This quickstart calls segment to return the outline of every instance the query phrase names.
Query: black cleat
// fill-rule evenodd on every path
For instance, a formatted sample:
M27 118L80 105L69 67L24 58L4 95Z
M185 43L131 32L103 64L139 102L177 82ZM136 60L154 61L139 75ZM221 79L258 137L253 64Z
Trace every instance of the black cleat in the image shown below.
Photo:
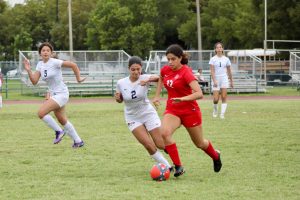
M213 160L214 166L214 170L215 172L219 172L221 169L222 168L222 164L220 156L220 151L216 150L216 151L219 156L217 160Z
M185 171L183 167L181 166L176 166L175 164L175 170L174 177L176 177L180 176L185 173Z

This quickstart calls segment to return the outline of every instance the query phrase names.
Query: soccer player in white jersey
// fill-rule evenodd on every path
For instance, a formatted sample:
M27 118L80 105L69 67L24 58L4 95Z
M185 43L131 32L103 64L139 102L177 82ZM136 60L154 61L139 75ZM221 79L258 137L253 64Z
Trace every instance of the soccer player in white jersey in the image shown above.
M72 138L74 142L72 146L73 148L77 148L81 147L85 144L80 137L72 124L68 119L66 115L66 111L65 106L69 99L69 92L67 86L64 84L62 74L62 67L67 67L72 69L76 77L77 82L80 83L86 79L80 76L80 71L78 67L74 62L61 60L53 58L52 59L53 47L50 43L46 42L39 45L38 51L42 59L43 60L39 61L36 67L36 71L32 72L29 60L24 60L25 70L27 71L29 78L33 85L36 85L39 81L40 78L47 83L48 89L50 96L40 107L38 113L38 117L44 121L49 127L55 131L55 138L53 142L54 144L58 144L66 133ZM49 113L51 112L52 110L58 121L64 128L64 130L62 129Z
M124 111L125 120L128 127L137 140L141 143L151 156L157 163L162 163L166 165L169 169L172 169L170 165L161 152L157 148L161 149L165 149L164 141L162 137L161 128L161 122L159 117L156 111L150 102L147 96L148 91L150 82L157 82L159 78L158 75L153 75L141 74L142 70L142 59L136 56L134 56L129 59L129 64L128 66L130 75L122 79L118 80L116 88L115 99L118 103L124 102L125 106Z
M231 68L231 63L228 57L225 56L223 52L223 44L219 42L217 43L216 43L214 47L216 55L211 58L209 62L211 73L212 80L213 102L213 117L217 117L218 115L218 104L220 96L221 94L221 98L222 102L221 107L220 118L223 119L226 111L227 105L227 88L229 87L233 88L233 84Z

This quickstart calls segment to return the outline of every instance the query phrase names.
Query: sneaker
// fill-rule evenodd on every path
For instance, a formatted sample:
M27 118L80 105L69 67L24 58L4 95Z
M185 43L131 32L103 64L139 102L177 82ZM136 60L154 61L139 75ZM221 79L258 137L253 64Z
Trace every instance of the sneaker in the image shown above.
M220 114L220 118L222 119L226 119L225 118L224 114Z
M220 156L220 151L216 150L217 153L219 157L218 158L218 159L213 161L214 165L214 170L215 172L219 172L221 170L222 166L222 164Z
M180 176L185 173L185 171L183 167L181 166L175 166L175 170L174 177L176 177Z
M217 112L213 111L213 116L215 119L218 115Z
M53 142L55 144L57 144L61 141L65 134L64 131L55 131L55 138Z
M84 146L84 142L82 141L78 143L77 144L74 140L74 144L71 146L74 148L79 148Z

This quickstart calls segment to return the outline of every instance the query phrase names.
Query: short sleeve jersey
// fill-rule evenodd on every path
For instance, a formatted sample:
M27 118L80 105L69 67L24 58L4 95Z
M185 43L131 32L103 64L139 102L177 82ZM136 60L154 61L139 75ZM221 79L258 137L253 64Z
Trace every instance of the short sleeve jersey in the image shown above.
M171 98L187 96L191 94L192 94L192 90L190 86L189 87L189 83L195 80L197 80L192 71L187 65L183 65L179 70L174 71L167 65L161 69L161 74L160 74L163 80L164 87L165 87L168 93L168 98L166 108L166 110L174 111L178 113L187 113L196 110L200 110L200 109L196 100L192 101L186 101L177 103L173 103L171 99Z
M223 55L224 56L220 57L216 55L212 57L209 62L209 65L213 65L213 66L215 70L215 75L218 76L223 76L227 75L227 67L230 67L231 66L231 62L230 62L229 58Z
M39 61L36 67L36 70L40 72L41 76L41 79L46 82L50 93L63 93L68 92L68 89L66 85L64 84L62 74L61 68L63 61L58 59L50 58L45 64L43 61Z
M118 80L116 88L117 92L118 91L122 94L124 103L125 105L124 112L125 116L128 115L132 115L136 116L139 115L143 115L143 113L151 112L155 111L154 107L151 104L148 98L148 94L149 84L144 85L146 86L141 86L140 83L141 80L147 80L149 79L151 75L143 74L145 75L140 75L139 79L137 81L133 82L128 77Z

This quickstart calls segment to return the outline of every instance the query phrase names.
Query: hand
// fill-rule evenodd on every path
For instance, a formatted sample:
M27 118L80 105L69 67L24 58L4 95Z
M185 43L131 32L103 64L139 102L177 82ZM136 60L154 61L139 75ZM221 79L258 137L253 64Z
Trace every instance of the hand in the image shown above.
M177 103L182 102L182 98L171 98L172 102L173 103Z
M213 88L214 86L216 88L218 85L219 84L215 81L213 84Z
M30 63L28 59L25 59L24 62L24 67L27 72L31 70L31 68Z
M114 96L116 101L119 103L121 103L123 101L123 97L121 93L120 92L116 92Z
M148 80L141 80L139 84L142 86L145 86L148 82Z
M81 76L80 78L76 80L78 81L76 82L81 83L86 80L87 77L82 78Z
M157 111L159 109L160 103L159 98L155 97L152 102L156 109Z

